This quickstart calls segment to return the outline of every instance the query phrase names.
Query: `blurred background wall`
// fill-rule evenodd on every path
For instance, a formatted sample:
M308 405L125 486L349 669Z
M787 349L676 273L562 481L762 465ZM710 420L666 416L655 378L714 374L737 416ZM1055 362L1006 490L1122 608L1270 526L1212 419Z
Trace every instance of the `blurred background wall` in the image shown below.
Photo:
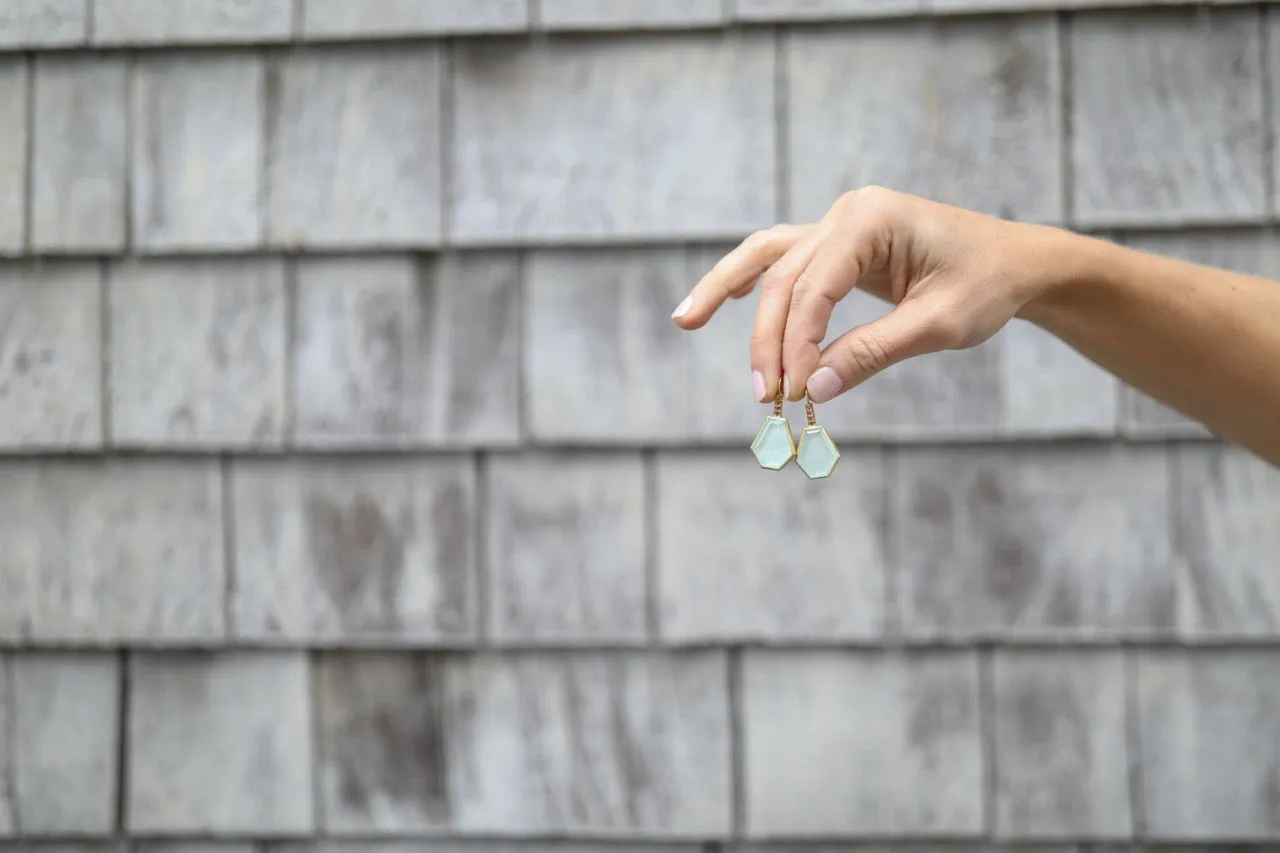
M912 361L817 411L845 452L829 482L759 470L746 447L768 408L751 402L747 346L755 300L732 304L699 334L678 333L668 315L702 272L754 228L818 217L842 191L873 182L1021 220L1059 223L1153 250L1280 278L1276 233L1280 9L1064 0L319 0L0 0L0 253L0 507L0 831L12 850L120 850L243 853L254 849L460 853L795 851L807 840L831 851L1122 851L1280 846L1280 473L1222 444L1020 323L979 349ZM833 335L885 308L856 297L839 306Z

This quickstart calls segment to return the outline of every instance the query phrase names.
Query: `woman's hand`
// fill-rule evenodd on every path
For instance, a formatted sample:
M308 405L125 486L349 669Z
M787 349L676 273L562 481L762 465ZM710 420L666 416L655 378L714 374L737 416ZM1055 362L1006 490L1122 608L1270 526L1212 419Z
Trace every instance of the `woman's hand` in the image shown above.
M803 225L782 225L754 234L716 264L673 315L680 327L693 330L704 325L727 298L750 294L759 278L760 294L750 352L754 397L762 402L774 398L779 380L789 400L799 400L808 392L815 402L825 402L904 359L932 352L972 347L991 337L1048 285L1044 267L1059 231L1002 220L876 187L870 187L843 194L819 222ZM856 286L897 304L882 318L849 331L821 350L833 309Z
M902 360L935 351L971 347L986 340L1017 315L1053 334L1126 383L1207 426L1213 432L1280 466L1280 284L1266 279L1150 255L1061 229L1014 223L879 188L866 188L843 195L820 222L806 225L781 225L754 235L720 261L673 314L685 330L704 325L727 298L747 295L759 277L761 293L750 348L754 397L763 402L774 397L780 379L788 399L825 402ZM834 305L857 286L896 304L884 317L849 331L821 350Z

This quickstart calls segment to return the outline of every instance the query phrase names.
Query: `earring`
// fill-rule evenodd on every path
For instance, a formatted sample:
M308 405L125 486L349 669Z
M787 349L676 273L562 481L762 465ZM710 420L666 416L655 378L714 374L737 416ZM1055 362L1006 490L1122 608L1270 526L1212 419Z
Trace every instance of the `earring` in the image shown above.
M767 417L751 444L751 449L761 467L770 470L781 470L796 456L796 445L788 422L783 415L783 395L780 388L773 404L773 414Z
M813 403L806 393L805 407L808 426L802 432L796 454L797 463L810 479L820 479L828 477L834 469L840 458L840 453L824 427L817 424Z

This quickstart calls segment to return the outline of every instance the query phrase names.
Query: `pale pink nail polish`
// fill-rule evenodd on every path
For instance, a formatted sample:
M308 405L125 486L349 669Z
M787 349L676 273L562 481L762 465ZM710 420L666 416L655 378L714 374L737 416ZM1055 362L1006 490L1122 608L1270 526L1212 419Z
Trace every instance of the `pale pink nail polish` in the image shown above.
M672 319L679 319L689 312L693 303L692 295L685 298L674 311L672 315Z
M843 383L839 376L831 367L822 366L808 379L807 388L810 398L816 403L826 402L839 394L843 387Z
M753 371L752 376L752 382L754 397L759 402L766 402L766 391L765 380L761 371Z

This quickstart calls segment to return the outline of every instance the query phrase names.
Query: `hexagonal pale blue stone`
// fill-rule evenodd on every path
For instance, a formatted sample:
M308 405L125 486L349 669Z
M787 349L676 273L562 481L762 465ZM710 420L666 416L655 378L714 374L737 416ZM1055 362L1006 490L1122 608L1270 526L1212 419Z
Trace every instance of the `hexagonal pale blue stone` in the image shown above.
M796 457L798 463L807 476L813 479L826 478L833 471L840 456L838 449L823 427L813 426L805 429L802 433Z
M795 445L789 424L785 418L777 416L769 416L753 441L751 448L759 463L764 469L779 470L786 466L795 455Z

